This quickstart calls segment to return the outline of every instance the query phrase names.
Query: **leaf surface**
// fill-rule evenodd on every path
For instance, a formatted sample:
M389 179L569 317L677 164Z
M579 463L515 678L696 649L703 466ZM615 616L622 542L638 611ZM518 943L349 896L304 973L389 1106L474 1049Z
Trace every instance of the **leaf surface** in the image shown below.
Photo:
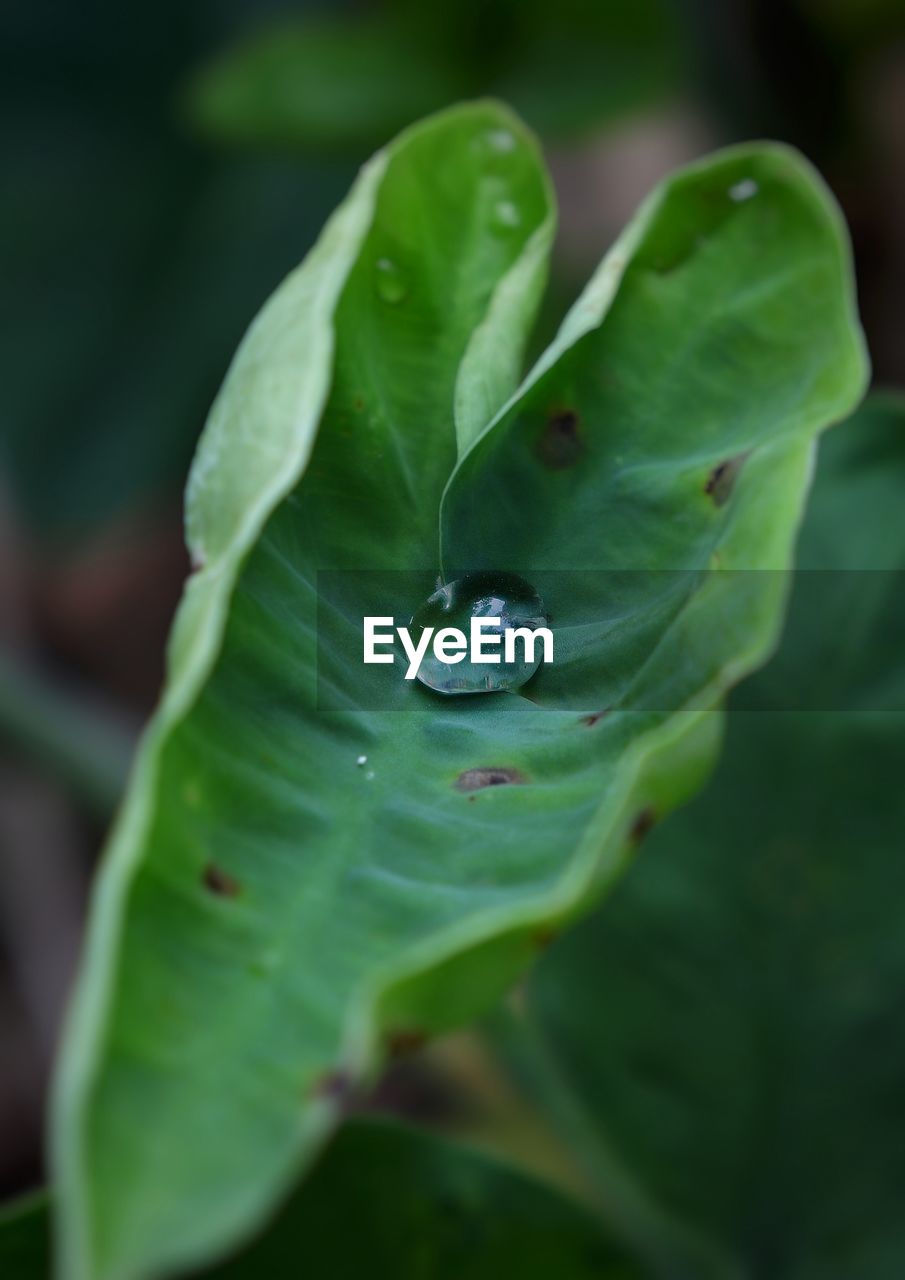
M902 588L905 565L905 403L879 398L823 444L815 491L801 541L799 585L809 608L792 605L790 627L777 660L747 685L730 715L726 751L709 789L663 829L602 910L554 947L534 974L519 1031L509 1036L510 1053L576 1139L606 1201L621 1206L622 1226L669 1275L702 1275L687 1240L711 1245L712 1275L792 1280L889 1280L905 1268L902 1072L905 1066L901 1013L905 984L905 945L901 928L903 807L901 781L905 760L905 611ZM798 709L802 686L809 691L808 709ZM831 674L813 682L814 664Z
M211 1280L243 1280L285 1274L285 1268L303 1256L325 1274L341 1276L369 1273L422 1280L492 1280L511 1273L540 1280L553 1274L575 1280L641 1280L642 1272L606 1235L590 1215L552 1189L467 1148L402 1127L356 1121L346 1126L306 1183L293 1197L272 1229L236 1259L216 1269Z
M786 565L805 495L814 433L858 398L864 373L845 243L836 212L812 174L791 153L756 147L715 157L665 185L642 210L521 392L513 386L552 234L548 184L530 138L502 107L476 103L418 125L370 163L313 252L253 323L212 412L189 483L188 535L196 563L173 634L167 691L146 737L95 895L89 941L57 1082L54 1133L64 1274L72 1280L127 1280L205 1262L253 1228L331 1131L349 1085L373 1072L395 1040L453 1024L486 1008L527 965L551 926L587 908L619 874L648 825L696 789L713 760L724 690L768 653L779 624L783 593L773 574L707 573L715 558L743 570ZM642 574L612 650L631 698L606 717L591 678L606 664L607 638L598 634L575 679L521 695L440 700L421 687L392 681L390 710L358 710L360 612L406 616L433 585L441 494L452 472L443 518L444 554L555 571L598 572L593 525L618 531L611 556ZM548 397L574 394L589 444L572 467L555 467L522 439ZM707 493L714 469L741 446L750 452L730 495ZM317 593L325 570L364 576L370 597ZM617 486L626 439L638 437L624 492L634 497L635 559ZM688 369L645 396L653 356ZM492 524L470 523L470 491L501 504ZM756 174L758 201L737 202L731 190ZM679 570L681 589L662 600L657 576ZM557 599L564 626L581 619ZM509 490L526 482L528 503ZM561 562L548 548L564 538Z
M452 1142L389 1123L356 1120L348 1124L306 1181L263 1234L222 1264L202 1273L204 1280L281 1280L299 1274L299 1268L342 1279L368 1273L403 1280L494 1280L501 1275L516 1274L528 1280L546 1280L552 1273L570 1280L642 1280L643 1273L607 1236L590 1214L554 1190L501 1163ZM49 1202L41 1195L0 1214L0 1261L9 1280L47 1280L49 1274Z

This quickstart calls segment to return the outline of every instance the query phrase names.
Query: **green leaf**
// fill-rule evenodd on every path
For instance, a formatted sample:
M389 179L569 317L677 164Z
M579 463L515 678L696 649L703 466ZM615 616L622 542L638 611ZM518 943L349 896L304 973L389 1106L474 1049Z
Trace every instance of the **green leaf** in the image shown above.
M557 136L584 133L656 103L674 92L682 77L682 39L673 9L662 0L634 0L633 5L588 5L582 0L563 0L555 7L542 0L499 0L491 12L481 0L462 0L456 5L428 11L409 0L383 0L366 17L302 17L265 25L225 49L197 71L184 93L184 107L193 127L205 136L225 144L310 151L367 148L419 116L464 96L495 93L512 102L533 127Z
M425 114L454 100L469 88L452 62L438 49L427 50L412 39L410 29L397 21L376 19L346 21L317 17L269 25L221 53L197 73L188 88L185 101L192 124L209 137L234 143L321 149L367 146Z
M528 1280L545 1280L553 1274L567 1280L642 1280L640 1270L606 1235L587 1210L506 1165L451 1142L388 1123L356 1121L346 1126L307 1180L264 1233L223 1264L203 1274L211 1280L276 1280L296 1274L303 1260L306 1269L331 1278L370 1274L402 1280L492 1280L511 1273ZM47 1199L36 1197L0 1217L0 1262L9 1280L44 1280L49 1274L49 1219Z
M0 1274L13 1280L46 1280L50 1275L49 1206L47 1197L42 1193L36 1193L0 1207Z
M240 1280L281 1275L301 1258L321 1274L343 1276L370 1274L416 1280L492 1280L508 1274L541 1280L554 1274L569 1280L637 1280L642 1275L622 1251L613 1246L587 1211L504 1165L448 1141L385 1124L356 1122L345 1127L309 1180L292 1199L272 1229L243 1254L215 1271L216 1280Z
M629 1238L647 1241L647 1253L673 1276L768 1276L773 1280L889 1280L905 1271L903 1128L905 945L901 924L905 746L905 611L901 588L905 566L905 400L875 399L823 445L815 490L801 545L802 576L795 590L813 607L818 589L826 609L792 607L790 628L777 662L744 688L743 707L731 711L725 756L708 791L660 832L602 911L554 947L535 973L510 1051L575 1139ZM794 709L815 665L830 665L835 682L822 681L813 710ZM706 1272L689 1260L694 1236L719 1260ZM837 605L846 622L826 633Z
M559 661L542 671L531 692L536 701L605 707L679 707L698 692L701 671L684 660L691 651L716 680L727 657L748 671L773 641L781 577L733 572L786 565L814 428L833 419L862 377L862 351L850 339L852 314L840 297L841 241L824 195L796 156L780 146L736 148L692 167L652 195L603 263L515 400L460 463L443 500L444 567L451 577L464 569L505 568L524 573L539 586L558 628ZM738 649L729 655L710 635L715 615L733 621ZM702 588L694 573L703 567L715 569ZM635 626L624 627L626 610L635 610ZM639 673L639 645L650 652ZM639 596L649 617L645 633Z
M255 320L211 414L189 485L189 537L196 563L173 635L166 695L145 739L95 896L87 950L57 1080L53 1133L63 1274L72 1280L124 1280L205 1262L255 1226L333 1128L347 1085L376 1071L395 1036L440 1028L484 1010L531 959L549 926L587 908L621 871L645 828L698 787L714 756L725 688L766 655L778 627L783 593L773 574L705 574L715 555L737 569L785 566L804 499L814 432L859 397L864 371L843 231L832 203L798 158L760 146L715 157L660 188L633 224L516 400L487 430L479 422L511 394L552 231L548 184L529 137L503 108L477 103L425 122L371 162L308 259ZM419 685L393 684L390 711L357 711L360 599L340 595L318 605L318 570L367 570L370 612L404 616L431 587L441 492L456 464L443 522L448 555L485 553L467 512L468 490L502 504L490 531L502 560L524 553L550 570L543 546L575 520L620 529L617 408L639 434L633 531L656 571L680 569L683 595L662 603L652 573L623 621L619 655L633 661L643 708L598 717L599 704L553 689L540 705L519 695L439 700ZM520 430L551 392L576 394L586 452L552 472L535 449L528 504L505 486L528 475ZM731 494L713 476L741 445L751 451ZM666 395L698 397L698 411L644 394L651 381ZM689 378L656 379L656 362L686 365ZM689 638L678 677L669 657L683 630ZM731 192L757 175L758 198L739 202ZM652 617L663 617L663 645L651 644ZM616 403L607 388L617 375L625 389ZM630 391L644 404L632 418Z

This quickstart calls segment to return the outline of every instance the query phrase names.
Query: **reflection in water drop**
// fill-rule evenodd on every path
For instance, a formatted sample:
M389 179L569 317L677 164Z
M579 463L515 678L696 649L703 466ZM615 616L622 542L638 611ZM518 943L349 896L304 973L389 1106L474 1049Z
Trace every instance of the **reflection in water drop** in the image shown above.
M375 277L377 291L382 300L390 304L396 304L400 302L406 297L408 290L405 279L396 264L386 257L382 257L375 262Z
M499 618L499 625L485 631L485 636L496 636L510 628L536 629L547 625L548 621L543 601L531 585L516 574L481 572L466 575L441 587L415 612L410 625L412 642L417 645L424 628L456 628L468 636L471 618ZM431 646L422 660L417 679L442 694L472 694L520 688L533 676L543 657L542 645L537 643L530 661L520 640L516 647L516 660L512 662L472 663L467 652L456 662L445 663L436 657ZM496 645L491 651L502 654L502 645Z
M746 201L758 194L759 186L757 182L750 178L744 178L730 187L728 193L731 200L738 203Z
M508 230L520 226L521 216L517 207L512 201L502 200L495 205L494 212L494 221L497 226Z

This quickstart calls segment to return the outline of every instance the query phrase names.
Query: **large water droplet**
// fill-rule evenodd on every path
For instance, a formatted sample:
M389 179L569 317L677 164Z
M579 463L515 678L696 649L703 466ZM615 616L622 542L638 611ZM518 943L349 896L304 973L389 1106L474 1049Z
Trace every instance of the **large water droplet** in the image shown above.
M417 644L425 627L441 628L456 627L468 638L471 618L499 618L499 625L484 631L485 636L501 635L506 629L521 627L533 630L547 625L548 620L543 602L534 588L519 576L511 573L478 572L467 575L439 587L413 615L410 626L412 642ZM498 663L471 663L469 651L457 663L445 663L436 657L431 643L418 672L418 680L442 694L484 693L519 688L533 676L544 656L541 643L534 645L533 661L527 661L525 647L520 640L516 646L515 662L503 662L502 644L493 648L502 660Z
M375 262L375 277L377 291L382 300L390 304L397 304L407 296L408 288L405 278L397 265L388 258L382 257Z

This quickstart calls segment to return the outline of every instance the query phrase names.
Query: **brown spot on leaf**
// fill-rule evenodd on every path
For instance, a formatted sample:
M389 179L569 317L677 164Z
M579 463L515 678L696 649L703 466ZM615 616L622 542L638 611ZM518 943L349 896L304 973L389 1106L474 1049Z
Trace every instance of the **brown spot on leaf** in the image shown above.
M546 950L556 939L559 931L551 927L537 929L532 938L533 943L537 950Z
M240 885L236 879L214 863L208 863L205 867L202 874L202 883L207 890L216 896L228 898L235 898L240 893Z
M471 792L488 787L518 784L523 784L527 782L527 778L519 770L510 767L493 766L469 769L463 772L458 776L454 784L457 790L465 792Z
M605 708L599 711L585 715L580 718L580 722L588 727L592 727L597 724L600 720L609 714L610 708Z
M537 454L542 464L553 470L565 469L574 465L584 453L585 446L581 431L581 425L578 413L571 409L557 409L549 415L537 443Z
M636 844L641 842L655 825L656 821L656 813L652 806L648 805L636 816L629 833L631 841Z
M719 507L725 505L732 493L737 477L747 458L747 453L742 453L718 464L710 473L705 486L705 493L712 498L715 505Z
M392 1059L398 1059L408 1057L423 1047L428 1037L423 1031L413 1028L397 1028L387 1032L385 1038L386 1051Z

